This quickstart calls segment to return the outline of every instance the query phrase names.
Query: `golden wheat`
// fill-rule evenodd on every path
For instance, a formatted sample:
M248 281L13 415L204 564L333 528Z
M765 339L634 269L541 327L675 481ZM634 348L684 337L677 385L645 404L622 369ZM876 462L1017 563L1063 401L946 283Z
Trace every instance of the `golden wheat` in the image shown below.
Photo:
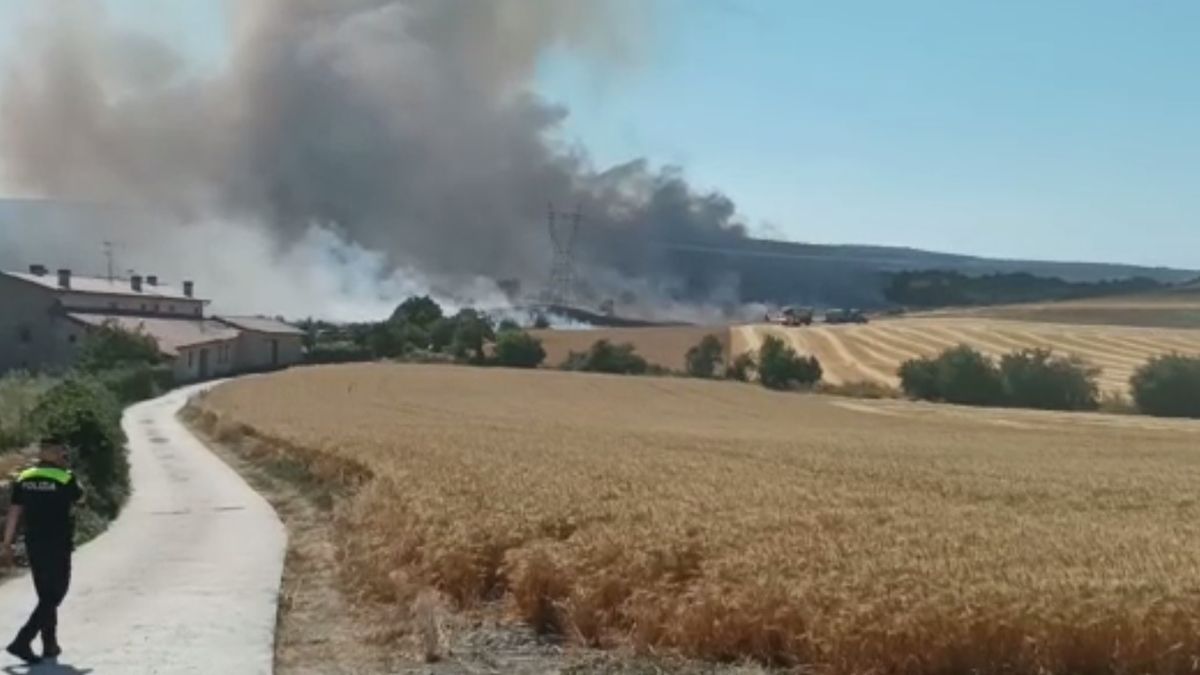
M1073 325L974 318L924 318L879 321L870 325L822 326L792 328L770 325L737 326L732 329L731 350L736 353L756 350L766 335L780 336L799 352L817 356L824 368L824 380L835 385L858 382L867 382L896 387L899 383L896 369L907 359L934 354L943 349L960 344L967 344L993 357L1023 348L1047 348L1065 355L1077 355L1100 370L1098 383L1103 393L1128 394L1130 378L1135 370L1153 356L1176 352L1200 356L1200 330Z
M431 586L464 608L502 603L518 618L592 645L629 644L713 659L754 658L768 663L799 664L826 673L1193 672L1200 657L1200 424L1133 417L967 409L890 401L862 401L769 392L755 386L687 380L420 366L360 365L298 370L224 384L199 404L224 428L270 438L281 452L308 463L354 463L368 479L336 507L346 575L364 594L406 605Z

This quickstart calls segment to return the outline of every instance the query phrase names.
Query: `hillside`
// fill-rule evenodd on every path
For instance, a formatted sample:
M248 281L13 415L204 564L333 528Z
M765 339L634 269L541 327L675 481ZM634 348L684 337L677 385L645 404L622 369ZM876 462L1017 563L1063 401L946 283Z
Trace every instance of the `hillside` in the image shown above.
M748 238L729 238L718 246L684 242L654 244L655 252L669 269L704 270L706 276L724 278L728 283L716 294L722 301L753 302L831 307L848 306L871 308L886 305L882 294L887 274L907 270L951 270L973 275L1003 272L1022 272L1044 277L1059 277L1068 282L1088 282L1137 276L1173 283L1199 277L1199 271L1100 263L992 259L899 247L808 244ZM127 217L118 209L58 201L0 199L0 269L24 269L29 263L39 261L50 265L95 266L104 237L116 237ZM527 288L539 288L544 282L544 271L534 271L523 281ZM80 237L81 233L94 233L95 242ZM684 291L682 300L698 300Z
M1186 672L1200 648L1193 611L1195 570L1200 568L1200 506L1195 497L1197 423L1115 416L976 409L773 393L756 386L682 379L426 366L361 365L301 369L224 384L201 403L219 430L252 435L284 459L363 478L356 492L339 492L332 512L346 591L389 603L400 616L425 589L432 587L452 606L482 616L510 616L576 643L672 651L721 662L746 658L831 675L874 673Z
M1146 294L1126 295L1070 301L1013 305L951 310L930 313L931 316L951 316L993 318L1058 323L1200 329L1200 286L1193 285L1174 290Z

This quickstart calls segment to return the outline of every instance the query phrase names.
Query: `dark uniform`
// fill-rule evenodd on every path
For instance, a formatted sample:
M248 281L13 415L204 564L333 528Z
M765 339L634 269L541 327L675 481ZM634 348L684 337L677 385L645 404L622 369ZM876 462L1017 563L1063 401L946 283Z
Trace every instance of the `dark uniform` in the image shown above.
M72 505L83 497L83 492L71 471L47 462L43 462L22 472L13 485L11 501L13 505L20 505L24 508L25 541L33 579L38 598L38 604L28 621L18 634L14 644L28 645L41 632L43 646L52 651L57 650L57 609L66 595L70 580L74 533Z

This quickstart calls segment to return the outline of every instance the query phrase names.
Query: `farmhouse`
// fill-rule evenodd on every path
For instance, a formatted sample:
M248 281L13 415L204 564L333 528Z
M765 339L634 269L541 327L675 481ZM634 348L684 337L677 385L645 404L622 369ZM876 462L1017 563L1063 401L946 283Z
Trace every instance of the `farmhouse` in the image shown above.
M168 358L178 381L194 381L241 372L285 367L300 361L302 331L281 321L257 317L206 317L205 308L209 301L195 296L194 283L185 280L179 287L161 283L158 277L134 275L126 279L75 275L67 268L53 274L43 265L31 265L28 272L0 272L0 373L14 369L37 370L59 370L70 366L77 356L84 335L98 326L108 324L153 336L162 354Z

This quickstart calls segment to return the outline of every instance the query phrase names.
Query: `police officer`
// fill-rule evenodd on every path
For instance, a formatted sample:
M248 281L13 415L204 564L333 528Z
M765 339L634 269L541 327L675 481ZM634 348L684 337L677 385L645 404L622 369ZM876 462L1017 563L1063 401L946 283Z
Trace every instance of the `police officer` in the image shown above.
M24 517L26 546L38 603L28 621L7 648L8 652L28 663L37 663L43 658L56 658L61 652L57 637L57 610L67 591L70 579L74 531L72 506L83 497L83 491L68 465L68 449L59 439L49 438L41 442L38 463L19 474L12 487L11 507L8 512L3 539L3 556L11 564L13 543L19 521ZM32 649L32 641L40 632L42 641L42 657L37 656Z

